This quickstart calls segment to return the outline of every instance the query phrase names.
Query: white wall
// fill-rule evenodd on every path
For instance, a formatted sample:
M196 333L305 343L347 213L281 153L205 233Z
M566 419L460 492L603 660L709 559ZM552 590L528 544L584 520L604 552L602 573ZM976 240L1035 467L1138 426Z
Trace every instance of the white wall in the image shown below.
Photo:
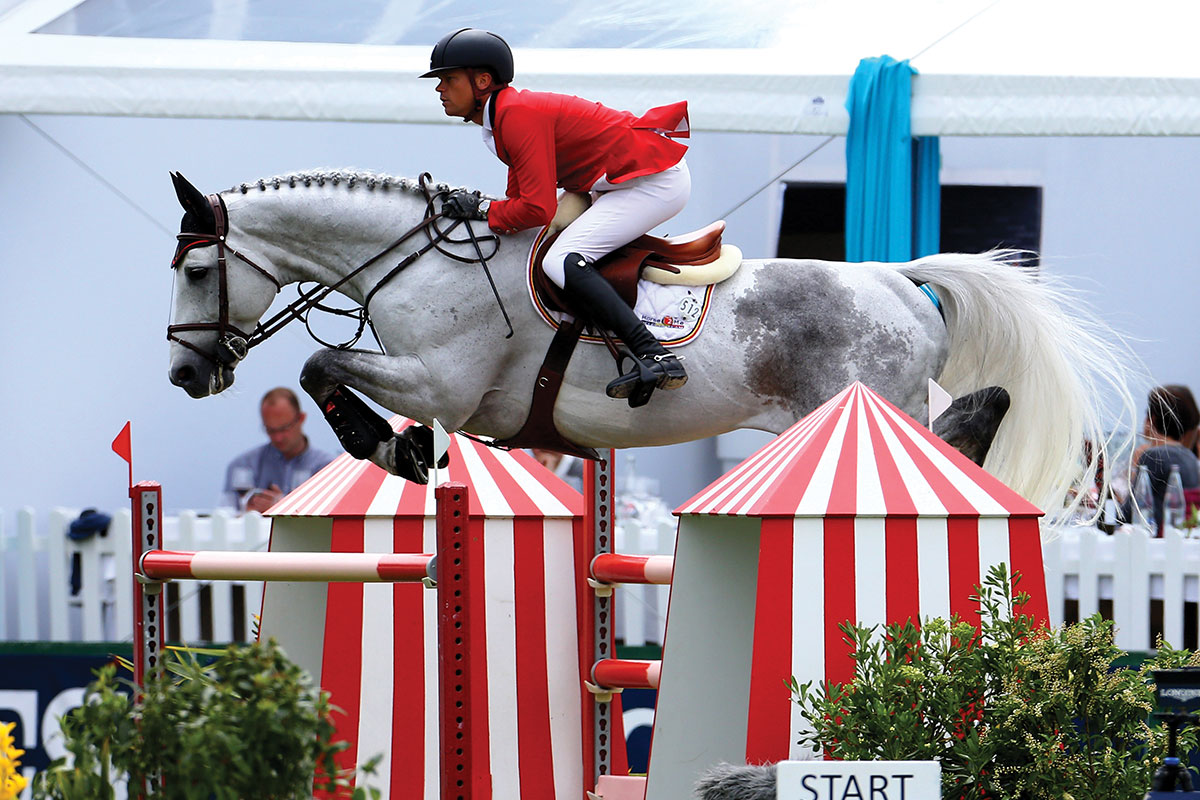
M167 382L165 333L171 286L168 265L180 214L167 173L177 169L207 192L245 180L314 166L352 166L405 175L428 171L439 179L502 193L505 168L482 147L475 127L35 116L33 121L151 215L146 219L17 116L0 116L0 366L0 453L4 454L0 501L5 528L19 505L115 508L126 504L124 466L108 446L127 418L133 420L135 478L161 481L167 509L211 506L228 458L262 440L256 406L263 391L277 384L296 386L300 366L315 346L295 327L265 345L238 369L237 385L219 397L194 401ZM1157 380L1200 384L1194 345L1196 293L1192 286L1196 245L1194 186L1200 185L1200 139L954 139L943 141L944 178L1045 185L1044 266L1094 289L1104 319L1147 341L1138 346ZM662 232L679 233L720 216L823 139L699 133L692 140L693 199L685 212ZM657 475L669 504L681 502L720 473L711 441L688 450L660 449L638 453L637 472ZM780 191L772 187L730 216L729 236L750 258L774 253ZM842 177L843 142L836 139L787 176L794 180L827 180ZM309 402L309 435L318 446L336 451L336 442Z

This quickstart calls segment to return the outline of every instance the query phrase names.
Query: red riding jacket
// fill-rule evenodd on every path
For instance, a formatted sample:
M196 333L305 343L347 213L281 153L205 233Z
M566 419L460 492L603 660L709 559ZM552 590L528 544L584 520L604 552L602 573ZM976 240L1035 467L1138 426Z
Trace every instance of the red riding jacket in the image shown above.
M687 146L673 140L689 136L686 101L651 109L640 117L573 96L507 88L491 95L492 131L498 157L509 167L506 200L491 203L488 213L489 228L506 234L550 223L557 208L557 187L574 192L586 192L602 177L615 184L645 175L660 172L681 161Z

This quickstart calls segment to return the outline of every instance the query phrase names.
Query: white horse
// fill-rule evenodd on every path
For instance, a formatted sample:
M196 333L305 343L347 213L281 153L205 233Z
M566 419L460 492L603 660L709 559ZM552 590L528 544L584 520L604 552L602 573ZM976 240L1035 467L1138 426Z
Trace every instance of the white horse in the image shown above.
M1104 455L1103 402L1115 394L1133 422L1134 405L1125 380L1126 353L1114 338L1070 313L1072 301L1008 252L978 255L940 254L903 264L847 263L781 259L746 260L734 275L715 287L703 334L681 349L690 380L678 390L655 392L648 405L635 409L604 395L615 366L606 348L588 344L574 350L552 417L560 433L574 444L597 448L666 445L749 427L779 433L856 379L861 381L919 420L924 409L929 377L958 397L995 385L1007 390L1012 406L984 401L981 415L961 403L943 426L947 439L972 445L991 473L1051 512L1085 471L1084 441L1094 442L1093 457ZM526 263L535 232L472 242L458 226L454 243L429 244L450 222L435 215L441 185L346 170L277 176L206 197L176 173L173 177L185 212L177 255L169 378L195 398L217 393L232 384L234 367L267 332L259 322L283 285L305 281L332 288L365 307L383 352L328 348L317 351L304 366L300 383L327 414L348 450L394 473L421 480L428 447L398 439L347 387L360 391L386 408L421 422L503 439L517 433L529 414L532 387L554 332L529 301ZM479 250L490 257L490 275L475 262ZM502 316L488 281L492 279L508 313ZM488 237L486 224L475 223L476 236ZM918 284L936 293L941 310Z

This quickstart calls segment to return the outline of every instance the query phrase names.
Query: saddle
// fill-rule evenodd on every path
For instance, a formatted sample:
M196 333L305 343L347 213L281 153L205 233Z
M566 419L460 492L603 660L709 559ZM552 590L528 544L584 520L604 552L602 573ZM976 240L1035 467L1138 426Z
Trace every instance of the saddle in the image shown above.
M595 460L601 458L593 448L581 446L567 440L558 432L553 420L553 412L566 368L585 326L585 315L571 308L562 291L547 278L541 264L546 252L562 230L587 209L590 202L587 195L567 193L560 198L558 210L533 258L532 283L541 303L552 311L571 314L574 320L559 325L535 381L529 415L518 434L496 443L502 446L547 449ZM612 284L624 301L633 308L636 301L639 277L665 284L701 286L719 282L729 277L740 265L742 257L738 248L720 242L726 225L723 219L686 235L666 238L643 235L599 261L594 268ZM622 355L607 332L600 331L619 366Z
M611 283L625 302L633 308L636 302L638 280L642 278L661 284L701 286L721 282L734 273L743 259L737 247L721 243L726 221L720 220L690 233L672 237L641 236L601 259L593 267ZM533 258L533 288L545 307L553 311L579 315L571 309L561 290L550 281L541 267L544 256L561 231L588 208L590 202L587 195L568 193L560 198L558 210Z

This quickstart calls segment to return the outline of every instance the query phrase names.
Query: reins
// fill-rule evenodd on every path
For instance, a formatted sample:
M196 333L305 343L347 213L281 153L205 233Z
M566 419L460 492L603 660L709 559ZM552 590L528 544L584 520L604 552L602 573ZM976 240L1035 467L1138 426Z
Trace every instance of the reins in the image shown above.
M218 366L231 366L245 358L250 349L264 342L294 320L303 320L311 337L321 345L335 349L348 349L357 344L368 325L382 353L382 347L369 316L369 305L376 293L423 255L433 249L453 260L467 264L481 264L508 328L507 339L513 335L512 325L490 272L488 260L495 256L499 248L499 237L491 233L478 237L471 225L466 225L467 237L453 239L450 235L464 220L455 220L444 229L437 224L446 217L434 209L435 203L446 191L433 191L429 184L431 177L427 172L419 177L419 185L425 197L426 209L424 219L330 286L317 285L306 290L298 286L298 298L264 322L260 321L249 335L229 323L228 312L227 250L275 284L277 295L283 286L274 275L228 243L228 220L223 200L216 193L207 196L214 218L214 233L179 233L179 243L171 265L174 269L188 251L200 247L216 246L218 271L218 321L167 325L167 339L180 344ZM360 307L353 309L341 309L322 305L323 300L420 232L424 232L429 241L406 256L369 290ZM308 315L314 310L358 319L358 328L352 338L340 344L324 342L313 330ZM217 331L216 351L210 354L176 334L190 331ZM470 241L475 251L475 258L460 256L445 249L442 245L461 245ZM486 256L481 241L492 244Z

